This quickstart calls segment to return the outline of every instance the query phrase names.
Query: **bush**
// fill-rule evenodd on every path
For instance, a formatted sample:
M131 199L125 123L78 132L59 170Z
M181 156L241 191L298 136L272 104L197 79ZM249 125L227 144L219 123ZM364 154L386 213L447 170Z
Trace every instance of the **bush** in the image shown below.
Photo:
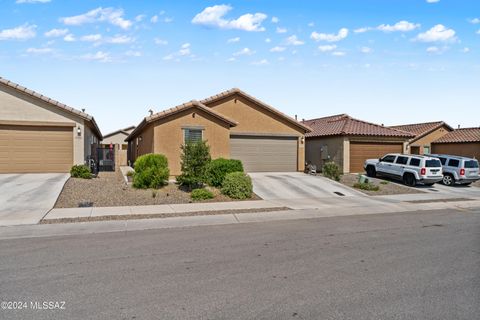
M190 190L194 188L201 187L205 182L205 174L207 166L211 160L210 149L205 140L197 142L189 142L181 146L181 175L177 177L177 181L183 186L187 186Z
M206 174L205 178L207 183L211 186L218 187L222 186L222 184L227 174L233 172L243 172L243 166L240 160L229 159L219 158L211 161L208 165L206 169Z
M210 199L214 198L214 194L210 191L206 189L201 188L199 189L194 189L191 193L191 198L196 201Z
M246 174L242 172L234 172L232 173L228 173L225 177L221 190L223 194L235 199L242 199L251 198L253 192L253 188L251 178Z
M356 183L352 186L355 188L368 191L379 191L380 187L371 183Z
M146 188L158 188L166 184L168 180L170 173L168 167L168 162L167 158L163 155L159 154L147 154L137 158L134 165L135 170L135 174L133 176L133 187L145 189Z
M332 162L327 162L322 168L322 172L324 176L331 179L336 181L340 181L341 172L339 167L336 163Z
M85 165L73 165L70 171L71 177L78 178L87 179L91 179L92 177L92 175L89 167Z

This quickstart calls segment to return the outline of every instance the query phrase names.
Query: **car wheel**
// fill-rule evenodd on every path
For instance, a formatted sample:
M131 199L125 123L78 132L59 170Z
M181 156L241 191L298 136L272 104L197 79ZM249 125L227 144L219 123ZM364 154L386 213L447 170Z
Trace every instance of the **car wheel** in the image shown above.
M447 186L452 186L454 183L454 179L452 175L448 174L444 175L444 176L442 180L442 183Z
M405 185L412 187L415 187L416 185L416 180L414 176L410 174L406 174L403 179Z
M372 178L376 177L376 171L374 167L371 166L367 167L367 171L366 169L367 175L368 177L372 177Z

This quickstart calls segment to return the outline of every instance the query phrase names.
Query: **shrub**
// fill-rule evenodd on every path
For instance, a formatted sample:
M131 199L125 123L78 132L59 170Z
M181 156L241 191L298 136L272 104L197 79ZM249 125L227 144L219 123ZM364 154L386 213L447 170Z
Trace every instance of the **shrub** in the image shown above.
M218 187L222 186L222 184L227 174L233 172L243 172L243 166L240 160L229 159L219 158L211 161L208 165L206 169L206 176L205 178L207 183L211 186Z
M352 186L355 188L368 191L379 191L380 187L372 183L356 183Z
M133 177L135 173L134 171L128 171L126 174L127 177Z
M168 163L167 159L164 155L158 154L147 154L137 158L134 165L135 169L135 173L133 176L133 187L145 189L146 188L157 188L162 186L166 184L168 180L170 173L168 167Z
M242 172L233 172L226 175L222 185L221 192L231 198L238 199L242 199L251 198L253 192L253 188L251 178L246 174Z
M200 188L198 189L194 189L191 193L191 198L196 201L210 199L214 198L214 194L210 191L206 189Z
M389 181L382 180L380 183L380 184L385 185L389 184Z
M205 181L205 174L207 166L211 160L210 149L205 140L197 142L189 142L181 146L181 175L177 177L177 181L182 185L187 187L190 189L199 187L203 185Z
M324 176L331 179L336 181L340 181L341 172L339 166L334 162L327 162L322 168L322 172Z
M92 175L89 167L85 165L73 165L70 171L71 177L78 178L87 179L91 179L92 177Z

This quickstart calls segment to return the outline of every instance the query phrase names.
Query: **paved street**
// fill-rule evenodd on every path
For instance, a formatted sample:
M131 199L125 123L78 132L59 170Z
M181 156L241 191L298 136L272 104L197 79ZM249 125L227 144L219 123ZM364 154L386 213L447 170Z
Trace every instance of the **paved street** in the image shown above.
M105 318L128 319L426 319L475 319L480 313L480 210L473 211L463 210L338 217L303 220L126 232L0 241L0 297L2 301L65 301L65 311L27 310L17 311L1 310L0 319L96 319Z

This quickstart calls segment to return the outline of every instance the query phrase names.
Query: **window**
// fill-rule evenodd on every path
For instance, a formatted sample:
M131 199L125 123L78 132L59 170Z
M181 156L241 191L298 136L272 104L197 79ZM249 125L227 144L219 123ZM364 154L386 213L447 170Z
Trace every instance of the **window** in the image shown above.
M392 155L388 155L381 159L382 162L393 163L394 161L396 156Z
M433 168L442 167L441 162L437 159L433 159L431 160L426 160L425 165L425 167L429 168Z
M430 146L424 146L423 149L424 153L423 151L424 154L429 154L430 152Z
M478 161L474 160L466 160L464 163L464 167L468 169L473 168L479 168L479 164Z
M195 143L196 142L202 141L202 130L200 129L184 129L184 139L185 143L191 142Z
M443 165L447 164L446 163L446 158L438 157L438 158L442 164Z
M418 158L411 158L410 163L411 166L418 166L416 167L420 166L420 159Z
M402 156L398 156L396 162L398 164L406 165L408 161L408 157Z
M450 159L448 162L448 166L453 167L458 167L460 163L460 161L456 159Z

